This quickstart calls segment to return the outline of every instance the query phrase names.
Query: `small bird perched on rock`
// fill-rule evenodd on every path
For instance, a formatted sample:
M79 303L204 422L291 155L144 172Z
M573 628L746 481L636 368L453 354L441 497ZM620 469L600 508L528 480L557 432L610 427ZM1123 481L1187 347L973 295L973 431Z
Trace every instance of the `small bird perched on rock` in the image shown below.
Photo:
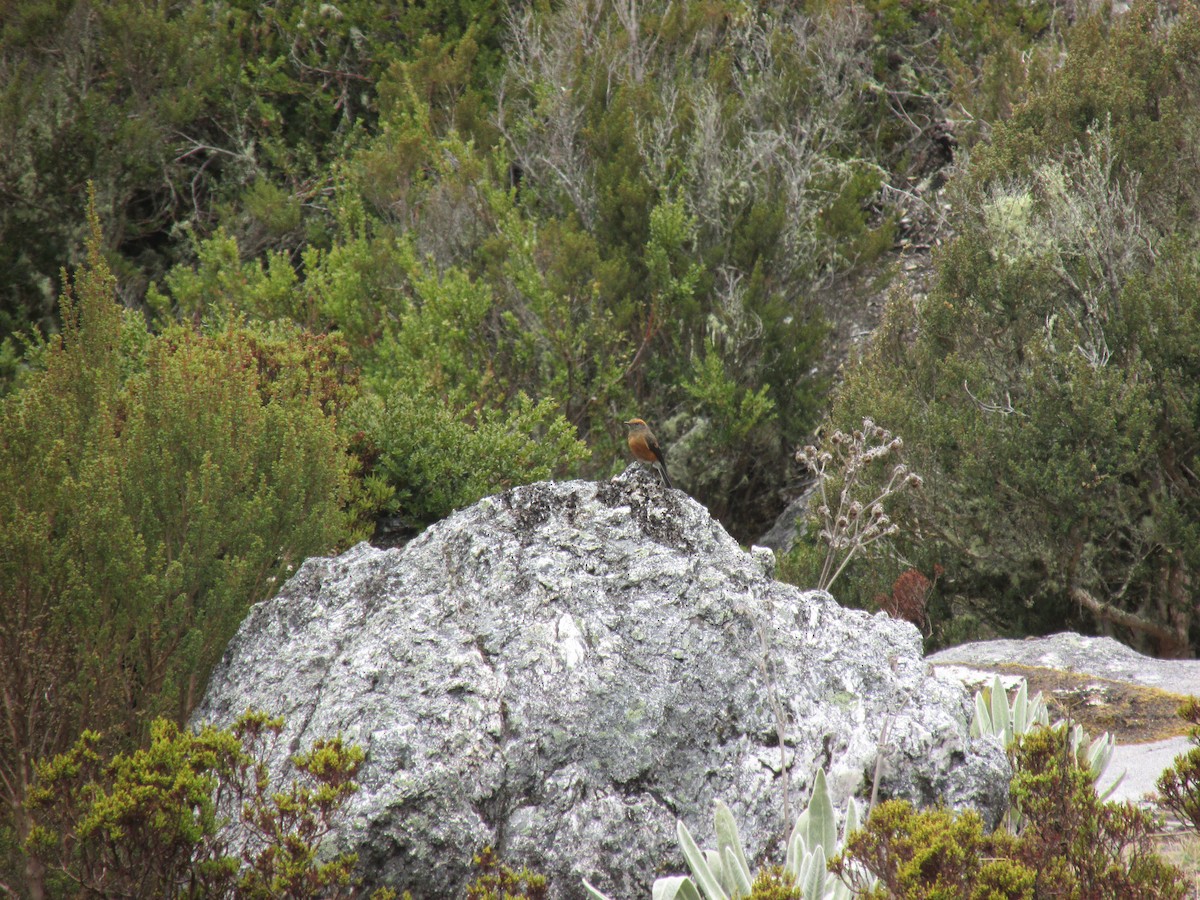
M628 429L628 435L627 440L630 451L640 461L654 465L659 472L666 487L672 487L665 464L665 455L657 440L645 421L639 418L635 418L623 423Z

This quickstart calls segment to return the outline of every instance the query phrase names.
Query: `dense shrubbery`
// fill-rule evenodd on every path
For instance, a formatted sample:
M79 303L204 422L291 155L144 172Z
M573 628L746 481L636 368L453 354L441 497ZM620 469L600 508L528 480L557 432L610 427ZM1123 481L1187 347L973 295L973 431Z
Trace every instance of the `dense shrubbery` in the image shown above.
M270 784L266 757L284 721L249 711L227 730L207 726L192 733L160 718L153 723L147 747L107 758L99 752L102 735L86 730L72 748L38 765L38 785L30 793L28 808L34 823L25 845L30 859L26 888L33 897L73 894L98 897L321 898L355 897L355 853L320 856L321 846L338 812L358 787L353 780L363 758L363 750L336 737L317 740L310 749L292 757L298 775L289 786ZM395 892L380 889L374 900L393 900ZM229 821L238 822L239 832L224 828Z
M776 508L791 450L812 425L825 388L817 377L825 312L814 291L890 246L900 214L895 203L948 162L958 102L977 96L1045 33L1050 6L1038 2L998 17L974 4L775 4L753 9L721 1L701 5L574 3L517 10L507 22L487 3L392 4L284 2L216 7L198 0L164 10L83 1L62 5L26 4L3 33L0 60L8 73L1 118L0 190L22 199L2 215L5 332L49 321L56 267L77 254L76 197L85 176L96 181L126 303L181 317L225 302L228 313L340 332L369 379L361 449L393 491L397 510L417 526L504 482L580 465L580 452L555 436L571 425L596 454L585 473L607 472L621 456L618 422L637 410L670 438L682 482L740 536L755 537ZM518 465L425 502L420 498L446 474L407 465L391 421L427 425L414 442L439 446L485 421L510 443L531 423L520 393L537 409L533 440L547 449L525 476ZM428 363L428 348L410 354L432 334L444 369L412 382L411 371ZM432 423L387 408L401 394L436 412ZM10 373L15 363L11 344L0 363Z
M30 0L12 5L0 31L0 213L0 335L51 321L58 267L83 258L78 201L87 181L94 181L123 299L136 305L150 282L186 255L189 235L208 235L218 222L236 235L248 256L280 248L296 255L307 242L327 243L330 222L325 210L333 170L341 157L378 118L382 95L411 68L426 73L429 99L443 102L463 128L486 119L484 98L499 66L501 23L492 5L451 0L428 5L342 0L336 4L289 0L261 3L192 0L162 6L131 0ZM451 80L449 60L466 69Z
M63 296L63 331L39 353L40 364L0 406L0 645L4 728L0 732L4 819L23 841L30 827L24 807L37 758L67 749L85 728L104 730L119 748L136 745L157 714L182 723L198 701L208 673L251 604L268 596L306 556L328 551L352 536L353 461L346 453L333 416L346 400L346 388L333 370L338 356L336 340L248 331L233 321L211 335L178 326L152 336L138 317L121 313L94 217L87 261Z
M859 885L863 869L880 880L866 897L947 898L1040 898L1183 898L1187 892L1180 872L1157 855L1150 840L1157 826L1153 817L1131 803L1103 803L1096 798L1095 775L1072 759L1064 727L1039 727L1017 738L1011 749L1014 769L1012 796L1024 824L1016 836L1000 828L986 835L977 813L935 809L916 811L905 801L887 801L871 812L865 828L850 838L844 855L831 863L831 869Z
M1200 121L1193 98L1200 55L1200 12L1188 5L1170 25L1155 22L1153 4L1143 4L1107 29L1092 21L1077 34L1066 62L998 133L959 188L958 238L939 256L937 284L925 300L896 295L868 354L850 375L835 405L834 422L851 423L870 413L882 424L904 423L908 458L926 478L926 489L908 498L911 528L898 535L893 576L912 564L926 573L940 565L941 640L969 633L971 616L1009 633L1038 633L1076 623L1116 630L1137 645L1162 654L1188 653L1197 644L1191 585L1200 562L1200 482L1196 477L1200 429L1200 275L1194 214L1198 167L1192 138ZM950 625L946 600L961 620Z

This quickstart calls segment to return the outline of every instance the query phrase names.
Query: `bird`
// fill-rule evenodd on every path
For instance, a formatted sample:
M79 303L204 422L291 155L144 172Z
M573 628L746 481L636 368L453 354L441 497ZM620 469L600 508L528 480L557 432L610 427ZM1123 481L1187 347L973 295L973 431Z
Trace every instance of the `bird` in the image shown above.
M630 451L640 461L654 465L659 472L666 487L672 487L667 471L665 461L665 455L659 443L645 421L639 418L634 418L623 423L629 429L627 440Z

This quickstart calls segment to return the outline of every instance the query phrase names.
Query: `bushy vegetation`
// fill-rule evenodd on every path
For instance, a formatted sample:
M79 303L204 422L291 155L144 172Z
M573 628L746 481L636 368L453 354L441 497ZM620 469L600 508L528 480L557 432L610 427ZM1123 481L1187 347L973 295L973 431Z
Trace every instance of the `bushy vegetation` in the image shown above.
M1158 824L1151 815L1131 803L1108 803L1097 800L1094 774L1072 758L1066 728L1038 727L1016 738L1011 750L1015 776L1011 786L1013 802L1021 810L1022 829L1015 835L1001 828L986 834L981 819L974 811L954 812L940 808L918 811L905 801L887 801L872 811L864 829L850 838L843 857L831 862L831 870L846 877L850 884L865 888L860 872L866 871L879 879L863 896L929 898L947 897L1032 899L1037 898L1183 898L1187 893L1182 874L1156 854L1151 839Z
M1028 900L1044 895L1035 894L1036 872L1017 860L1017 839L1002 828L988 833L980 816L973 809L958 813L942 808L917 811L905 800L886 801L873 810L865 829L852 836L844 856L833 861L834 871L840 873L851 859L879 878L873 891L863 890L861 895L876 898L902 897L923 898L947 897Z
M467 886L465 893L466 900L544 900L548 895L548 880L544 876L523 867L519 872L502 863L491 848L487 847L475 856L473 860L477 875Z
M0 63L8 75L0 117L0 191L19 199L0 215L5 314L0 337L35 324L50 328L58 266L78 259L77 198L86 177L95 181L121 299L165 322L225 306L232 314L341 335L365 380L363 407L347 419L359 435L373 502L419 527L487 490L554 471L607 474L621 457L619 422L635 411L658 424L686 487L743 538L756 537L777 509L792 450L814 424L825 390L820 363L830 284L889 248L920 184L941 172L954 145L983 133L978 124L960 130L956 110L1007 111L995 84L1023 84L1012 61L1057 43L1048 2L999 15L974 3L733 4L535 4L502 16L493 4L318 4L295 0L250 6L193 0L164 9L81 2L25 5L0 36ZM471 475L441 448L460 445L477 430L487 433L473 445L512 462ZM10 342L0 364L12 372L20 343ZM565 438L570 428L593 450L591 459ZM409 459L413 448L429 448L424 462Z
M339 160L378 119L381 93L410 66L435 72L464 57L475 65L454 83L459 122L481 118L479 97L499 60L500 20L492 5L461 1L422 6L349 0L333 4L280 0L268 4L198 0L169 3L30 0L11 5L0 32L0 249L0 335L52 320L58 267L80 261L84 236L79 227L79 198L88 180L94 182L124 300L139 303L149 282L186 257L189 235L207 235L220 223L237 236L251 257L272 249L296 254L309 242L327 243L330 225L326 208L332 171Z
M99 752L103 737L90 729L67 751L37 765L38 784L29 797L28 808L34 824L24 843L29 856L26 887L31 896L52 896L149 897L332 898L356 896L355 853L321 856L321 847L339 811L358 788L353 779L363 759L363 750L336 737L321 739L292 759L298 774L289 786L269 782L266 757L284 722L259 712L246 712L228 729L181 730L167 719L154 720L147 747L107 758ZM393 900L395 892L380 889L373 900ZM225 828L232 820L241 830Z
M1176 757L1172 766L1165 770L1156 783L1162 804L1198 832L1200 832L1200 701L1193 697L1184 702L1178 710L1178 715L1189 724L1189 739L1194 746L1187 752Z
M1200 12L1188 4L1168 23L1148 2L1110 23L1094 18L1074 31L1066 60L1002 126L957 187L956 237L938 257L936 284L925 299L898 292L868 353L850 374L834 405L833 420L844 427L870 414L884 427L905 427L907 458L925 478L925 489L907 496L909 528L897 533L889 579L911 565L926 573L942 568L934 601L942 641L975 633L981 625L1009 633L1040 633L1069 625L1113 631L1138 646L1163 655L1189 654L1198 640L1190 586L1200 559L1199 415L1200 271L1196 264L1196 67L1200 58Z
M620 423L635 413L654 423L679 482L743 540L756 539L827 444L796 463L827 403L831 327L857 318L844 308L846 284L886 283L895 244L941 243L928 297L896 290L868 352L846 370L824 434L853 435L864 420L904 437L905 480L896 483L899 446L855 475L844 516L828 501L783 572L860 605L880 604L917 623L932 642L1078 626L1113 632L1158 654L1191 654L1199 641L1191 594L1200 555L1200 275L1198 241L1200 11L1145 2L1072 20L1063 3L887 0L666 3L439 3L24 0L0 24L0 633L5 728L0 730L4 846L19 866L39 760L71 748L87 728L104 733L104 753L147 747L155 717L185 722L218 655L250 603L269 596L305 556L344 547L383 513L414 531L489 492L551 475L606 476L625 462ZM86 184L95 186L90 218L79 209Z
M85 729L104 731L114 748L130 748L145 740L151 720L160 715L182 724L200 698L209 672L251 604L268 596L306 556L327 551L352 537L353 460L347 453L334 418L348 390L336 375L337 341L282 330L275 334L254 332L231 321L211 335L178 325L153 336L138 316L122 313L101 247L99 224L93 215L87 261L63 294L63 331L39 349L38 365L0 405L0 645L4 728L0 730L3 818L22 844L32 828L26 803L37 780L37 760L71 747Z

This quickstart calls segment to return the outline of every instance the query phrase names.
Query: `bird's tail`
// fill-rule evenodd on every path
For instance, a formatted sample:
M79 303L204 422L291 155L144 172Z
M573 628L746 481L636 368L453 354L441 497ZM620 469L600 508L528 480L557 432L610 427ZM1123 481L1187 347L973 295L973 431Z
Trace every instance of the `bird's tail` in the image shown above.
M664 484L668 489L673 487L667 472L666 466L661 461L656 465L660 472Z

